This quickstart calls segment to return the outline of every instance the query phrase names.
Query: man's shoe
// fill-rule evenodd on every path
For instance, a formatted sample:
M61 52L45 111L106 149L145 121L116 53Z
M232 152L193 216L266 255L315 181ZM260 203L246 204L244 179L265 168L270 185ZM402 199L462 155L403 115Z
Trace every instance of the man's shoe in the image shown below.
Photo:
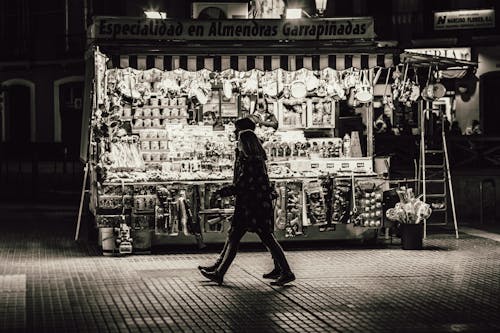
M217 283L219 286L222 285L223 281L223 276L219 275L220 274L216 272L218 271L209 271L202 269L200 271L203 276L212 281Z
M288 272L290 273L283 274L275 281L271 282L270 284L274 286L282 286L286 284L295 280L296 279L294 274L292 272Z
M202 266L200 265L197 267L199 271L203 270L212 272L216 270L218 266L217 265L207 266Z
M263 273L263 278L266 279L278 279L280 277L281 273L280 269L276 268L274 268L271 272L264 274Z

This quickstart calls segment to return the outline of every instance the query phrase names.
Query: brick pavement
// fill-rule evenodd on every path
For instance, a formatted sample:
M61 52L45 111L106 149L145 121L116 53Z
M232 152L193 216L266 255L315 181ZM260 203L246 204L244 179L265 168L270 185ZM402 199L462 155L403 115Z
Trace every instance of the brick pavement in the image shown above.
M32 210L3 215L0 225L5 231L0 234L0 330L6 332L319 332L500 332L500 243L493 240L461 234L461 239L455 240L451 234L432 235L424 243L425 249L421 251L403 251L397 243L370 248L350 244L334 245L328 248L288 249L287 254L298 279L287 288L272 287L260 276L272 266L269 253L245 250L238 255L221 288L207 281L196 271L196 264L212 262L216 253L173 253L113 258L100 256L96 247L76 243L71 240L74 223L74 211L48 212L44 210Z

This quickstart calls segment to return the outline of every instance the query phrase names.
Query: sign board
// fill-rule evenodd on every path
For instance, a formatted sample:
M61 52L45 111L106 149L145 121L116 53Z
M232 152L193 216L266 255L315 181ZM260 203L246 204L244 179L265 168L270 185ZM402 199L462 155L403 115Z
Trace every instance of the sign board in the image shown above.
M374 39L374 23L372 17L337 18L319 19L303 19L283 20L267 19L253 20L243 19L221 20L188 20L133 18L124 17L96 17L93 24L89 30L89 38L94 39L119 40L155 40L159 41L178 40L208 40L231 41L280 40L331 40L354 39Z
M405 49L405 52L408 52L428 55L449 58L458 60L462 60L471 61L471 48L462 47L464 48L425 48Z
M468 10L446 11L434 12L434 29L437 30L470 29L481 28L495 28L495 13L494 9L481 9L479 10Z

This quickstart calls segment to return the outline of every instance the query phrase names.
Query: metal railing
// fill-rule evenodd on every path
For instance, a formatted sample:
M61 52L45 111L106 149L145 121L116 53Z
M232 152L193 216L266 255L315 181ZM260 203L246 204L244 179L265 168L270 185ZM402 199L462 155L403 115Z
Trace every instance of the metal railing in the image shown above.
M472 136L447 136L447 141L450 159L450 167L452 171L458 170L463 171L479 172L486 169L492 172L496 172L500 174L500 137ZM418 139L414 136L381 136L375 138L375 154L379 156L391 156L391 171L397 172L413 171L414 164L413 159L418 158L419 146Z
M60 200L71 200L78 197L81 185L81 180L83 176L83 165L78 158L78 154L72 153L70 149L61 144L47 143L29 143L25 144L0 144L0 199L5 200L39 200L43 201Z

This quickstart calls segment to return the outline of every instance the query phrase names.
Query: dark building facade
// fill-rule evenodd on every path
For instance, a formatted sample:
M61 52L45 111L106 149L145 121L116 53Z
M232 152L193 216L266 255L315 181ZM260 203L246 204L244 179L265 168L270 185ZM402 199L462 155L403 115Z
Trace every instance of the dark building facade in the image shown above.
M66 142L71 145L77 125L72 119L79 114L84 71L83 61L85 49L87 27L94 15L131 16L142 16L144 10L149 8L166 12L169 18L190 18L192 1L159 1L151 8L151 2L138 0L134 1L52 0L43 2L22 0L13 2L0 2L0 43L4 46L0 56L0 81L4 91L4 107L1 138L3 142L19 141L34 142ZM388 0L374 1L362 0L344 1L328 0L324 16L328 17L353 16L373 16L378 41L396 41L400 49L420 47L472 47L472 60L480 60L478 76L497 70L496 60L500 50L495 49L500 37L498 22L495 28L485 29L435 31L433 27L433 11L478 8L495 8L500 5L494 0L452 0L444 1ZM457 110L462 109L458 119L463 130L474 119L480 119L480 103L487 107L493 102L480 101L479 90L466 102L459 102ZM311 14L315 13L315 1L299 0L290 0L287 7L300 7ZM487 82L496 80L495 75L488 74Z
M151 1L139 0L130 1L112 0L56 0L40 1L0 1L0 41L2 48L0 55L1 112L0 141L5 151L20 144L27 150L39 150L35 144L42 144L48 147L55 147L74 160L78 161L84 86L86 40L87 30L94 16L143 16L146 9L165 11L170 18L191 18L192 1L177 1L157 0L153 6ZM500 26L497 14L494 28L437 31L434 27L434 12L464 9L492 9L498 14L500 2L492 0L453 0L435 1L413 0L355 0L349 1L327 0L324 17L374 16L376 40L383 44L396 46L399 50L422 48L470 48L470 59L479 63L469 98L456 98L455 117L463 132L476 119L480 120L487 135L500 136L497 128L488 124L495 124L498 117L495 88L500 85ZM285 2L289 8L300 7L312 16L316 13L315 0L289 0ZM249 1L219 1L215 2L240 2L249 3Z

